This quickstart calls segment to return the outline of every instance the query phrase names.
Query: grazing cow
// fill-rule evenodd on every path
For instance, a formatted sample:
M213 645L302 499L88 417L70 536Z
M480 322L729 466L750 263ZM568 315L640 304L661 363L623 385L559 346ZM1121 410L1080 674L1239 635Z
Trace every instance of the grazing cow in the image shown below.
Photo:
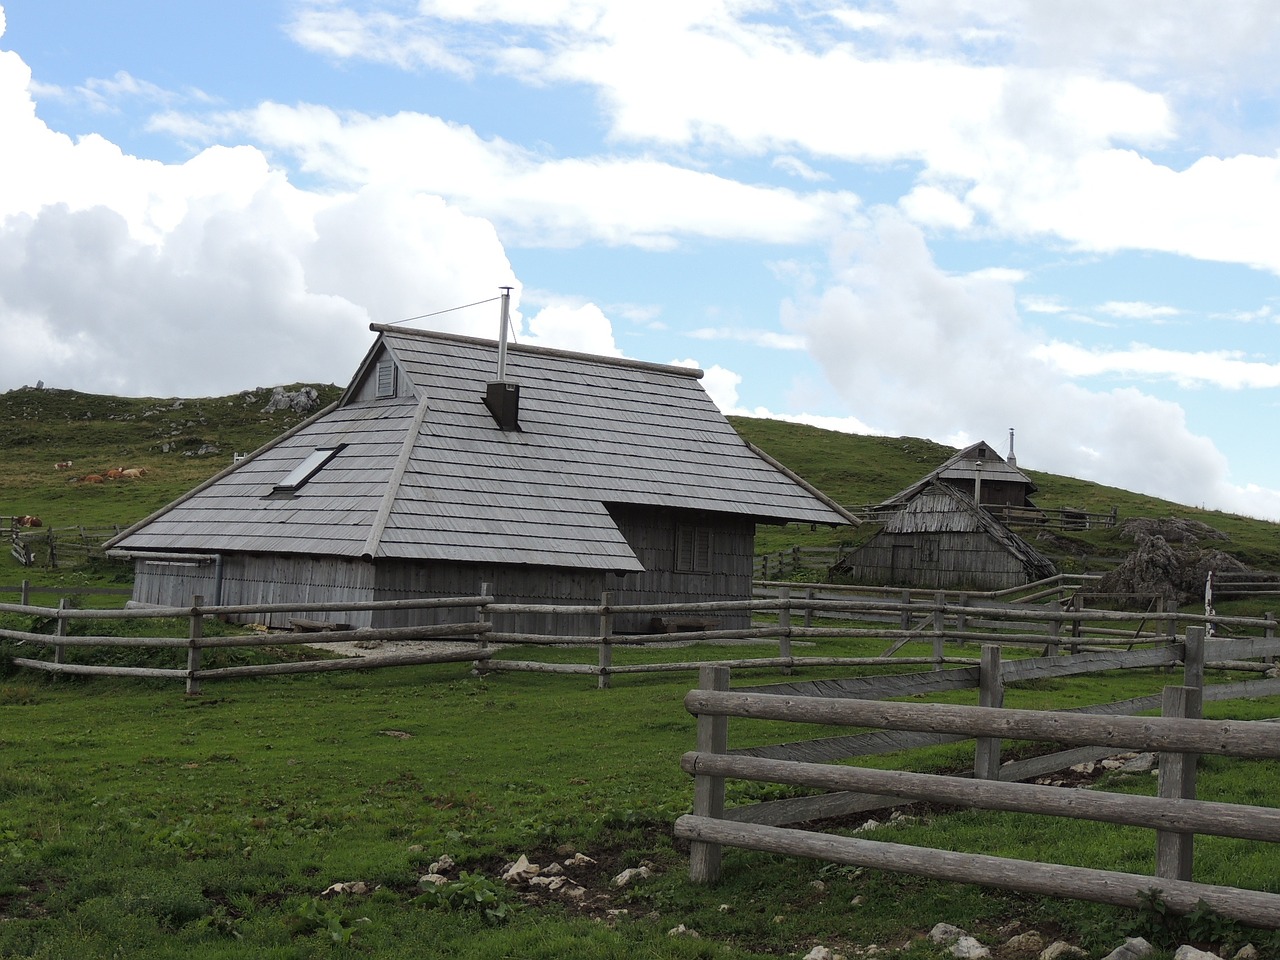
M69 460L56 463L55 466L55 470L61 471L71 469L73 465L73 461Z

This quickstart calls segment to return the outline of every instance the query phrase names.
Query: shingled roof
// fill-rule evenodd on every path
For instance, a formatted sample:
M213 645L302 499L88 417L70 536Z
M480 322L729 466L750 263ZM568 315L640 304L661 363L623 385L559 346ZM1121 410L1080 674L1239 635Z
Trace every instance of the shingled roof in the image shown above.
M624 571L643 569L607 508L612 505L707 511L750 517L762 522L857 523L847 512L742 440L700 386L698 370L515 345L506 350L506 380L519 385L519 429L501 430L483 401L487 384L496 379L497 343L448 334L374 325L379 335L340 401L117 537L108 546L124 550L295 553L348 557L543 565ZM374 399L367 386L384 360L392 359L407 388L391 399ZM292 490L278 486L315 451L336 449L326 463Z
M878 506L884 508L903 505L909 502L928 485L937 481L959 484L971 489L980 476L983 482L996 481L1010 482L1022 485L1028 497L1038 489L1034 482L1024 473L996 453L989 443L981 441L962 449L935 469L908 487L881 502Z

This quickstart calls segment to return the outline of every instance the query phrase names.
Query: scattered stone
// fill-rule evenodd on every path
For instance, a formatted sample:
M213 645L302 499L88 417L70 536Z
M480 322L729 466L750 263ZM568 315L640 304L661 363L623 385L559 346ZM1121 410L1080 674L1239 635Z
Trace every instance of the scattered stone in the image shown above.
M438 873L443 874L456 868L456 864L452 857L446 854L441 857L430 865L429 870L432 873Z
M560 892L565 896L574 899L580 899L584 897L586 893L585 887L572 881L568 881Z
M855 907L864 905L866 901L865 895L857 895L850 900L850 905Z
M1141 960L1154 952L1153 946L1142 937L1127 938L1125 943L1107 955L1103 960Z
M1039 960L1084 960L1088 955L1083 949L1063 941L1056 941L1041 953Z
M1134 756L1123 764L1120 769L1123 773L1142 773L1149 772L1155 768L1158 762L1156 754L1149 752L1144 752Z
M383 735L399 739L408 739L412 738L412 735L404 731L394 730L382 730L378 732Z
M274 387L272 395L262 412L267 413L273 413L279 411L291 411L297 413L307 413L316 409L319 405L318 392L312 387L303 387L296 391L287 391L282 387Z
M808 885L815 891L821 893L826 891L826 884L820 880L815 880Z
M730 904L726 903L721 903L718 907L719 912L723 913L727 913L732 912L733 908Z
M331 885L322 892L321 896L335 896L344 894L359 895L363 895L367 893L369 889L367 884L361 881L354 882L338 882Z
M1216 954L1200 950L1190 945L1182 945L1175 952L1173 956L1173 960L1223 960Z
M991 956L991 951L970 935L964 935L950 945L950 953L961 960L982 960Z
M967 935L965 931L953 925L945 923L938 923L930 931L928 938L933 943L945 945L953 943L960 938Z
M628 868L613 878L613 885L617 887L624 887L630 884L634 879L644 879L651 876L651 872L649 868L645 866Z
M853 833L862 833L871 832L881 827L882 825L880 821L874 819L870 819L854 830Z
M581 853L573 852L571 856L564 861L564 866L570 867L592 865L596 864L595 860ZM572 853L572 846L570 850Z
M606 911L608 916L615 918L621 917L629 915L629 910L625 908L619 909L610 909Z
M1040 933L1036 931L1028 931L1016 935L1007 940L1006 949L1014 952L1033 953L1038 953L1044 949L1045 945L1044 940Z
M1247 944L1234 955L1233 960L1260 960L1261 955L1253 944Z
M697 931L687 927L685 924L681 923L668 931L668 936L687 936L695 938L701 937Z
M436 872L431 872L421 877L418 884L420 889L428 889L433 886L440 886L450 882L448 877Z
M553 861L541 871L544 876L561 876L565 873L564 868L561 864Z
M501 876L504 881L510 883L518 883L525 882L530 878L537 875L540 871L538 865L530 863L526 855L522 855L514 863L507 866Z
M823 945L815 945L802 960L843 960L842 955L835 952Z

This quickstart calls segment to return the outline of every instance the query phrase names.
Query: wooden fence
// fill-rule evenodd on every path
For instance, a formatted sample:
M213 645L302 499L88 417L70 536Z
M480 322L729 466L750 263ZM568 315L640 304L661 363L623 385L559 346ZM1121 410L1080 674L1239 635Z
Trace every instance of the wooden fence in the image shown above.
M1114 527L1117 522L1117 508L1113 507L1108 513L1095 513L1076 508L1032 508L1010 505L983 503L982 507L998 521L1008 526L1034 526L1044 528L1068 530L1083 530ZM887 507L877 504L862 504L847 508L860 519L869 522L882 522L901 512L901 506Z
M1181 628L1212 623L1215 629L1263 639L1275 638L1275 618L1236 618L1162 611L1152 616L1086 607L1060 598L1065 583L1055 578L1011 601L965 595L897 593L809 587L800 591L787 584L758 584L762 597L747 601L617 606L607 592L596 605L500 604L485 587L480 596L441 599L297 604L207 605L197 596L189 607L106 610L71 609L64 599L58 608L0 603L0 611L53 619L56 634L0 628L0 637L54 653L51 659L17 657L16 664L36 670L166 677L183 680L194 693L205 679L469 660L489 671L531 671L594 676L602 689L620 675L696 670L707 664L773 669L787 675L797 668L920 664L935 672L978 663L966 645L982 643L1040 648L1051 658L1062 652L1101 655L1115 666L1168 662ZM274 614L311 628L310 614L339 614L356 610L416 610L437 610L442 620L461 609L463 622L413 627L369 628L324 634L268 632L205 637L205 618ZM374 647L387 640L420 644L411 654L207 669L201 662L202 649L315 644L336 638ZM113 646L185 649L187 668L99 667L66 663L62 653L68 646ZM183 618L188 624L185 637L82 636L69 629L72 622L119 618ZM748 611L754 619L747 630L696 629L676 633L616 634L612 622L620 614L709 623L728 611ZM503 631L504 616L532 612L589 617L598 630L593 636L554 636ZM625 650L697 644L714 645L714 658L657 662L621 662ZM824 642L852 637L882 641L887 645L879 656L847 656L816 648ZM552 646L593 653L585 662L551 662L513 657L510 650ZM1264 672L1272 666L1243 656L1218 665L1234 670ZM908 656L901 651L909 644L928 644L928 654ZM725 646L744 651L741 657L725 657ZM508 648L500 659L491 655L498 645ZM815 646L812 652L798 650L797 643ZM749 654L745 647L766 647Z
M875 678L864 678L864 689L793 685L730 692L728 668L706 667L684 704L697 718L697 749L682 758L682 767L694 776L694 810L676 822L675 835L691 841L690 875L697 882L718 879L724 845L786 854L1024 892L1138 907L1154 894L1174 912L1189 913L1203 902L1223 916L1257 926L1280 927L1280 895L1192 881L1194 838L1197 834L1280 842L1280 809L1195 800L1195 758L1198 754L1265 759L1280 758L1280 739L1270 724L1199 720L1202 700L1280 695L1280 679L1205 686L1204 669L1209 658L1280 654L1278 641L1205 641L1203 629L1191 628L1176 652L1184 666L1184 687L1167 687L1161 697L1055 712L1003 709L1003 687L1012 680L1076 670L1057 657L1057 663L1001 662L999 647L985 646L977 676L979 706L883 702L879 697L905 695L900 681L874 688ZM885 808L918 799L972 808L1076 818L1154 829L1157 863L1154 877L898 844L787 827L791 824ZM1113 755L1126 749L1160 752L1158 796L1153 798L1066 789L1023 782L1082 759ZM976 738L972 778L880 770L831 763L855 756ZM890 731L732 751L727 748L729 717L873 728ZM725 778L818 788L834 792L725 809ZM1001 743L1004 738L1070 744L1074 749L1048 757L1000 764ZM1160 719L1130 715L1154 707L1163 709Z
M55 568L71 563L81 563L90 558L100 558L106 555L102 545L109 539L119 534L122 528L118 525L22 528L10 522L10 544L12 557L25 567L40 565Z

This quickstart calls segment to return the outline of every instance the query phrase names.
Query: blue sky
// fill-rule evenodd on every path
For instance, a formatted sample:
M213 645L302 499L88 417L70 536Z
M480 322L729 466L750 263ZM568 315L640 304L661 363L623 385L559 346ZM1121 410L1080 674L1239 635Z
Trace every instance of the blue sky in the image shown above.
M725 412L781 417L849 431L926 437L957 445L984 437L1003 450L1014 427L1020 464L1249 515L1280 519L1274 423L1280 408L1280 117L1272 56L1280 41L1280 8L1269 1L1147 0L873 0L861 3L751 0L421 0L275 0L268 2L17 0L0 8L0 391L28 383L126 395L201 396L298 381L346 382L372 338L368 327L485 300L514 285L518 341L703 367L705 387ZM494 303L417 322L480 336L497 336Z

